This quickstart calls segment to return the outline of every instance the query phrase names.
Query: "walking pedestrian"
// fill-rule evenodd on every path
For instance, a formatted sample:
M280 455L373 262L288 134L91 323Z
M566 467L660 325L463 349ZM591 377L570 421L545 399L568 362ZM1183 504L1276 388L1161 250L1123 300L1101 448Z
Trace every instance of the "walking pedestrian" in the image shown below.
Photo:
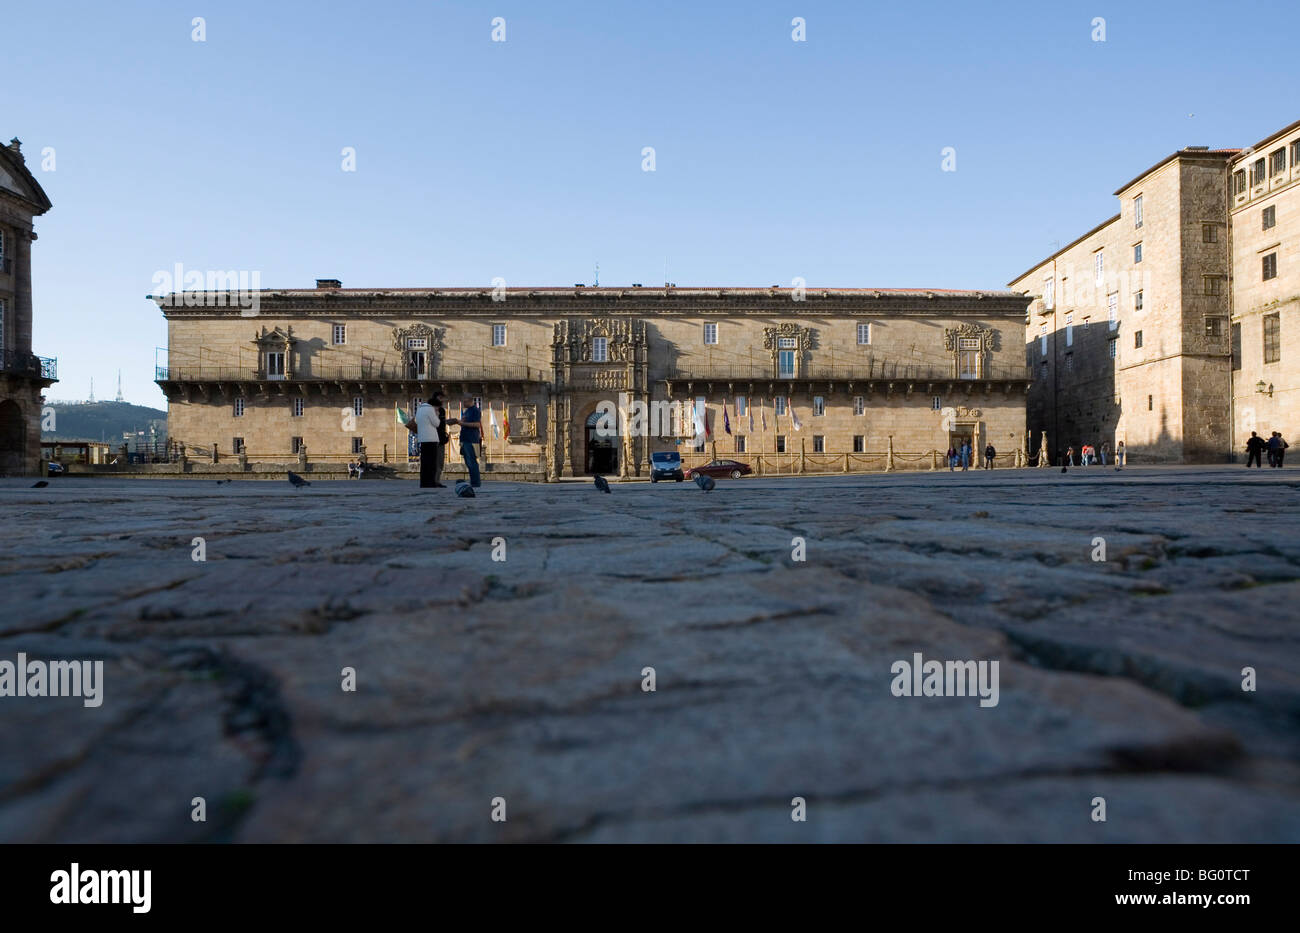
M1121 471L1125 464L1126 452L1125 444L1122 440L1117 442L1115 453L1115 471Z
M1247 469L1253 464L1258 468L1262 468L1261 457L1266 445L1263 439L1258 437L1257 432L1252 431L1250 437L1246 443L1246 451L1248 455Z
M996 451L993 444L989 443L986 447L984 452L985 460L985 468L990 470L994 468L994 460L996 456Z
M1107 466L1107 458L1109 451L1109 447L1108 443L1103 442L1099 450L1100 463L1103 467Z
M1069 446L1066 451L1063 465L1067 467L1075 465L1073 462L1074 458L1075 450L1073 446Z
M468 471L471 488L479 488L481 484L480 474L475 445L481 443L481 411L472 397L467 396L462 399L462 411L459 419L454 419L452 423L460 425L460 450Z
M1276 456L1278 448L1278 438L1279 436L1277 432L1272 432L1266 442L1267 457L1270 468L1276 467Z
M1280 432L1277 432L1278 446L1276 454L1276 468L1284 468L1285 450L1290 446L1281 435Z
M441 484L437 482L437 456L439 419L435 408L427 400L421 402L416 411L415 417L420 454L420 488L441 488Z
M950 471L954 471L957 460L957 452L951 445L947 452L947 460Z
M972 454L972 446L970 441L968 440L962 442L960 456L962 471L967 471L970 465Z

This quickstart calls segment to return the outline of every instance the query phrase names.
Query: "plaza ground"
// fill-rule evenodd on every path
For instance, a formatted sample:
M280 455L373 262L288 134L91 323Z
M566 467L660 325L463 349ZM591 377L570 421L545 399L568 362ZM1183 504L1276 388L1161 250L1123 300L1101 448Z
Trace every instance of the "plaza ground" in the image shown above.
M1300 842L1300 472L1222 466L946 472L723 480L711 494L688 484L615 483L607 496L584 484L488 483L474 501L396 481L320 482L296 491L283 481L57 479L37 490L29 480L2 480L0 658L104 659L103 706L88 709L79 698L0 697L0 841L837 841ZM920 653L925 659L999 661L1000 702L984 709L975 697L894 697L890 665ZM356 669L356 692L341 690L342 668ZM205 798L207 822L192 821L193 798ZM807 821L791 821L794 797L805 799ZM507 821L492 821L493 798L505 798ZM1092 820L1096 797L1106 800L1106 822ZM1241 689L1246 667L1254 668L1257 690ZM651 667L657 690L641 689Z

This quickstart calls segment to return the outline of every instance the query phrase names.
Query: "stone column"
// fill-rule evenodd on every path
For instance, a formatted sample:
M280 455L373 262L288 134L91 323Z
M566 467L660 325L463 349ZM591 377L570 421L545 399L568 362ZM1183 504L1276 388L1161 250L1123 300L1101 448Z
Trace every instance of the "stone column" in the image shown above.
M1046 432L1042 431L1040 438L1040 444L1036 467L1042 468L1047 466L1049 461L1048 450L1048 440Z
M894 452L893 435L889 435L888 442L887 457L885 471L888 472L894 471L895 467Z

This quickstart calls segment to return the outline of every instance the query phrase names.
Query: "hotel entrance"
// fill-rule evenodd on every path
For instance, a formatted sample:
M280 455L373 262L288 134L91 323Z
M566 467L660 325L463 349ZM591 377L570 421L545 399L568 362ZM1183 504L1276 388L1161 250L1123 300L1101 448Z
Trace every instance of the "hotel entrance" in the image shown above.
M600 436L597 432L597 427L602 415L597 411L588 417L586 426L585 472L589 475L613 475L618 473L618 438L614 436Z

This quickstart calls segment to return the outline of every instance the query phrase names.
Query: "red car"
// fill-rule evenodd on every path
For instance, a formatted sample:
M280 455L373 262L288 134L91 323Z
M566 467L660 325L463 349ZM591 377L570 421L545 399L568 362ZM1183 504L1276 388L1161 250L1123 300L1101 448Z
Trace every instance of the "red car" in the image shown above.
M697 475L705 475L715 478L723 478L727 477L738 479L745 475L751 474L752 470L749 465L733 460L715 460L705 464L689 469L684 473L687 480L692 479Z

